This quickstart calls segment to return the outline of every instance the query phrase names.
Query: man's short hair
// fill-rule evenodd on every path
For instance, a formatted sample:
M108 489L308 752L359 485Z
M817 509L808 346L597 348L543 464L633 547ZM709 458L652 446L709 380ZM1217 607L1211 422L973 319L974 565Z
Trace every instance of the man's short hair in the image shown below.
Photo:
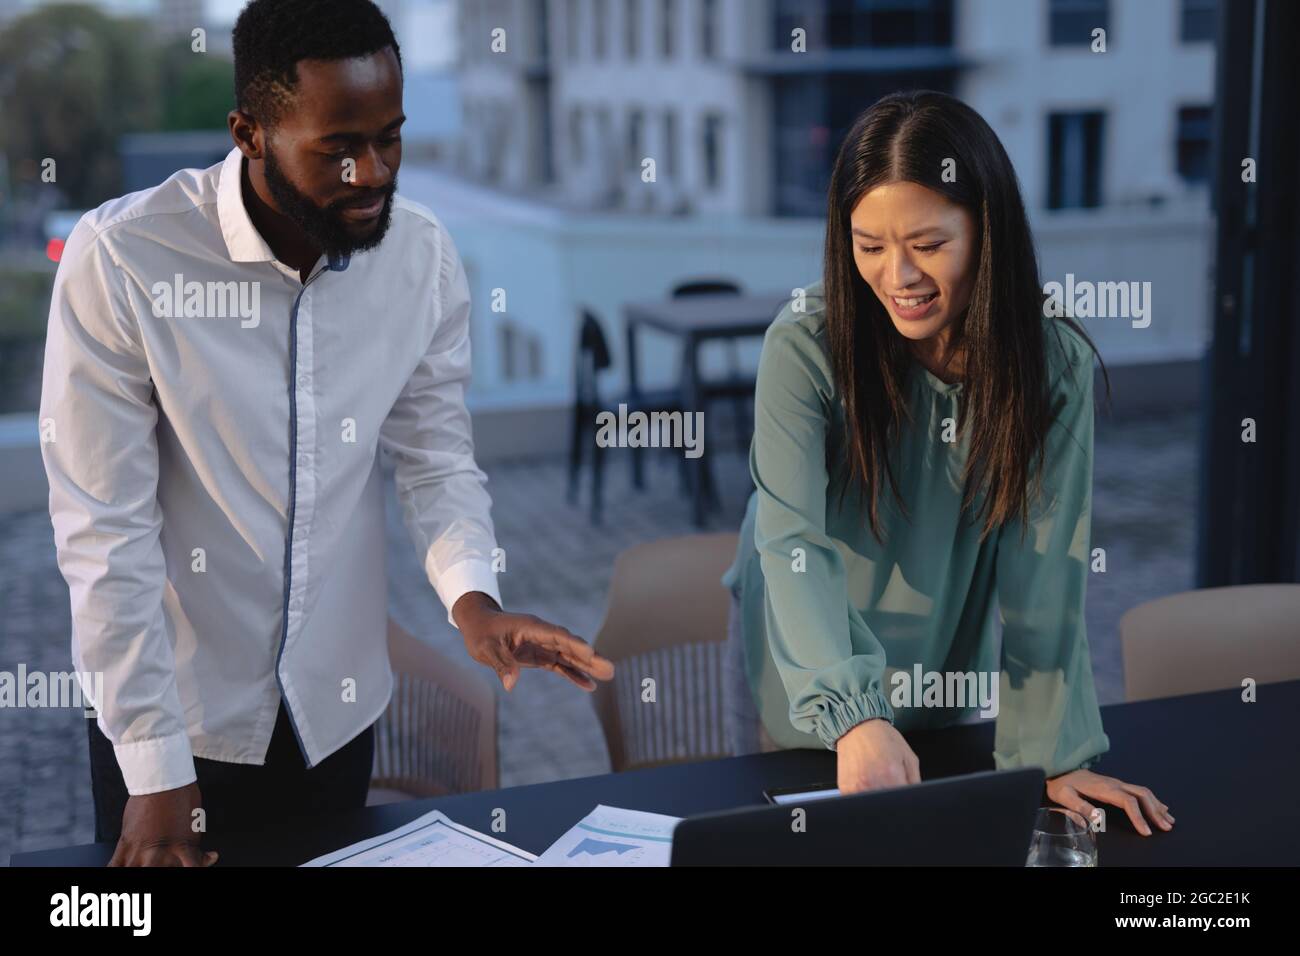
M266 126L273 126L290 106L298 81L296 64L303 59L338 60L367 56L391 46L401 67L400 49L387 18L371 0L252 0L240 13L233 30L235 100L237 107Z

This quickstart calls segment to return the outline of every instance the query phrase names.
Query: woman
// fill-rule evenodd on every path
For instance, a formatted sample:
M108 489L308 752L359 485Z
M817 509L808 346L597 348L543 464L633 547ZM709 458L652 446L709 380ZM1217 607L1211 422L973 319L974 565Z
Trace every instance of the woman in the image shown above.
M996 766L1041 766L1052 800L1089 818L1097 801L1122 807L1141 834L1173 827L1173 816L1149 790L1089 770L1107 748L1093 685L1083 614L1089 555L1093 423L1092 344L1072 320L1045 318L1035 252L1011 162L991 128L970 107L942 93L916 92L885 96L858 119L840 149L831 179L822 281L795 295L767 332L759 368L751 471L754 483L735 561L723 580L733 590L732 627L731 737L737 753L755 749L760 730L779 746L825 746L837 751L838 786L846 792L919 782L919 763L900 731L950 724L996 708ZM994 699L919 694L920 674L965 675L964 689L998 689ZM1000 663L993 617L995 598L1003 621Z

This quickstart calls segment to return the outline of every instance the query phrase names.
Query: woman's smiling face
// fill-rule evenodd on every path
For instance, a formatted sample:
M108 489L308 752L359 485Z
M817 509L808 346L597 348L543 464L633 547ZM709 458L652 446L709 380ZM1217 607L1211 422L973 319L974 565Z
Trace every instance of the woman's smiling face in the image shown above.
M968 210L930 189L912 182L891 182L865 192L851 213L853 255L859 273L882 303L899 333L914 342L933 339L945 352L950 328L968 306L974 279L975 221Z

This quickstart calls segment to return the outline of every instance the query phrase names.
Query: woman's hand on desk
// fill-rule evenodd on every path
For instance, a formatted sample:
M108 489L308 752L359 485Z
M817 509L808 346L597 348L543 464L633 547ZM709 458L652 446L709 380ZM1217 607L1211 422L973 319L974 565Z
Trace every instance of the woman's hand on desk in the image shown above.
M481 592L469 592L456 602L453 612L457 626L461 630L469 656L495 671L506 690L511 691L517 682L522 666L546 669L565 677L584 690L591 691L596 687L594 679L605 681L611 680L615 669L610 661L597 653L587 642L566 629L531 615L509 613L500 609L493 599Z
M1090 819L1095 808L1085 797L1123 808L1136 830L1145 837L1152 832L1143 814L1166 831L1173 829L1174 819L1166 807L1147 787L1131 784L1084 769L1079 769L1047 780L1047 794L1053 801Z
M838 739L836 744L838 787L843 794L920 783L919 760L902 735L884 718L876 718L858 724Z

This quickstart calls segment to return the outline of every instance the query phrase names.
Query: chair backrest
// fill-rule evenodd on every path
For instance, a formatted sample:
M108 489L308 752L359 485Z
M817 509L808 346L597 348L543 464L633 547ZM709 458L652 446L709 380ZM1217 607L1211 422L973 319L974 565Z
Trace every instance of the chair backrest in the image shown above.
M671 298L682 298L703 295L739 295L742 291L740 284L731 280L719 278L703 278L683 282L675 286L671 293ZM724 343L730 369L733 375L738 373L740 369L738 344L733 338Z
M716 278L706 278L691 280L680 283L673 288L671 294L672 298L680 298L695 295L727 294L741 294L741 285L731 280Z
M375 765L371 783L372 789L393 790L421 798L497 788L498 782L496 699L492 687L482 676L429 645L419 641L390 619L388 626L388 648L394 676L394 692L388 707L375 726Z
M738 536L734 533L716 533L664 539L630 548L616 557L606 616L594 642L600 653L616 663L615 680L598 686L594 700L614 771L727 756L721 698L723 657L730 597L719 579L734 557ZM645 679L653 678L654 702L647 701Z
M601 324L595 315L588 309L582 307L579 311L579 332L575 368L575 394L577 403L585 405L598 404L597 374L612 365L611 352Z
M1140 700L1237 687L1245 677L1266 683L1300 678L1300 584L1266 584L1201 589L1179 593L1141 604L1123 614L1120 623L1127 700Z

